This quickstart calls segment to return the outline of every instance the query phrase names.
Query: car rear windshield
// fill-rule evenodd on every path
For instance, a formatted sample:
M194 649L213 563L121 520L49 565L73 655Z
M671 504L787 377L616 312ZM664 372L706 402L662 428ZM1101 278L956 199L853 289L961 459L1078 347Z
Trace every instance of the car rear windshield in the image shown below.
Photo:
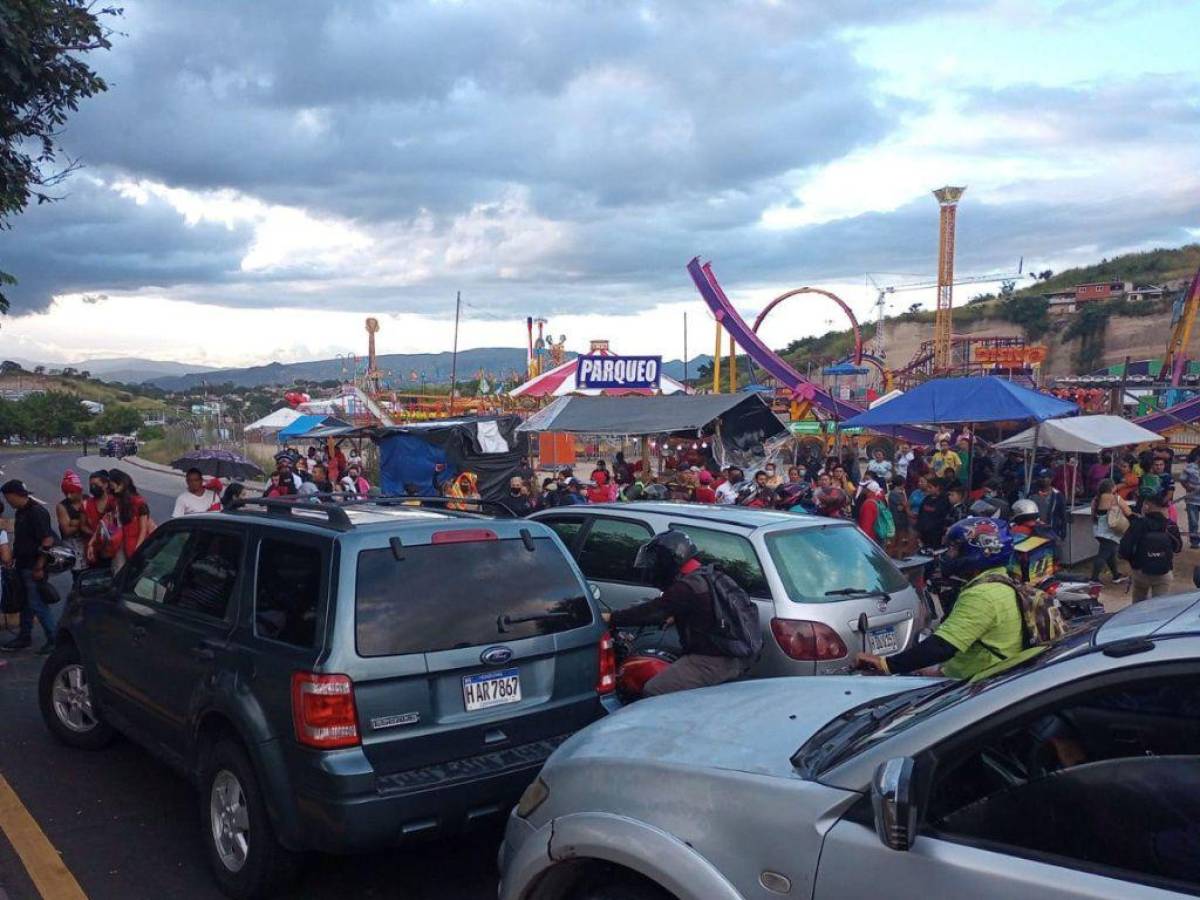
M830 602L844 600L854 591L892 593L908 587L907 580L885 553L856 527L832 525L771 533L766 539L768 549L789 598L798 602Z
M521 540L491 540L404 547L399 562L390 548L360 552L357 565L356 642L359 656L369 657L418 653L470 647L561 632L590 624L593 616L581 583L558 547L548 538L536 538L531 552ZM501 617L522 621L500 624Z

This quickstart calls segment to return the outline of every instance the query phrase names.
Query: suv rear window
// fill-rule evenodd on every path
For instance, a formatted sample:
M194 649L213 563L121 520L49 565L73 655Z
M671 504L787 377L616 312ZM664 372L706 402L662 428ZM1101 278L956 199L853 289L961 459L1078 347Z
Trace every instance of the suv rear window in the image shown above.
M836 592L852 589L866 592L881 591L892 593L909 587L907 579L879 547L854 526L823 526L767 534L767 547L789 598L797 602L832 602L846 599L845 595Z
M404 547L402 561L397 561L391 549L365 550L359 554L357 568L356 613L356 643L359 656L368 657L430 652L483 645L561 632L591 624L592 614L579 579L563 554L550 539L536 538L531 553L521 540L498 540ZM551 617L509 624L503 633L497 624L501 615L516 619L553 613Z

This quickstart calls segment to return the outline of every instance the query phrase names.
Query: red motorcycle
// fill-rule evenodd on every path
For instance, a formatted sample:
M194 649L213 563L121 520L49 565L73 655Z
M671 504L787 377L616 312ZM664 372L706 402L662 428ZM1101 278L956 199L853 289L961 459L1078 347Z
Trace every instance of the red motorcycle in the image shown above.
M646 683L665 670L678 659L678 655L659 646L649 647L638 647L644 628L638 628L631 630L612 629L613 648L616 664L616 692L619 700L625 705L643 697Z

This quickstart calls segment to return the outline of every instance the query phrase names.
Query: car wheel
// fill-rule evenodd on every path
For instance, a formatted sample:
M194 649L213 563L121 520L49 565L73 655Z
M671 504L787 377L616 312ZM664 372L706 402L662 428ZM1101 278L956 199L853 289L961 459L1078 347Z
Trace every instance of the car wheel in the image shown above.
M207 757L201 781L201 808L203 833L213 871L220 886L226 894L239 900L248 900L270 894L287 883L295 872L295 856L279 844L268 816L256 775L242 747L233 741L223 740L216 743Z
M58 646L43 665L39 680L39 706L45 723L52 734L62 743L79 749L98 750L108 745L114 738L115 732L101 717L94 701L90 683L76 647L69 643Z
M671 894L651 883L639 880L625 879L618 877L615 881L602 885L587 885L572 894L570 900L674 900Z

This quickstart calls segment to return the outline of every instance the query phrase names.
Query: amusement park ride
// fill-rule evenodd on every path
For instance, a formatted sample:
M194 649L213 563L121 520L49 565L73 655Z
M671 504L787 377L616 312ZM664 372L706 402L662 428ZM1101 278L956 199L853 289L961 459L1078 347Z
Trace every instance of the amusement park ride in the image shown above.
M713 369L713 390L720 390L721 330L730 333L730 365L735 364L734 342L790 395L792 419L813 417L840 420L862 411L858 406L831 395L770 350L759 335L759 329L771 311L788 298L805 295L819 295L833 301L849 319L853 335L853 353L842 362L854 368L870 365L878 374L879 394L897 387L906 389L931 377L973 374L995 374L1029 379L1045 359L1045 347L1028 345L1023 336L983 337L955 335L952 330L953 285L1001 280L1015 280L1022 272L974 276L954 281L954 264L956 208L966 188L946 186L933 192L940 206L938 281L933 283L881 288L877 283L879 319L871 352L865 352L859 323L851 308L836 294L817 287L802 287L778 295L759 314L749 327L729 302L709 264L695 259L687 266L691 277L717 322L717 351ZM933 339L923 342L911 361L900 367L887 367L882 334L883 299L888 293L934 287L938 290ZM730 371L730 385L736 385L736 372Z

